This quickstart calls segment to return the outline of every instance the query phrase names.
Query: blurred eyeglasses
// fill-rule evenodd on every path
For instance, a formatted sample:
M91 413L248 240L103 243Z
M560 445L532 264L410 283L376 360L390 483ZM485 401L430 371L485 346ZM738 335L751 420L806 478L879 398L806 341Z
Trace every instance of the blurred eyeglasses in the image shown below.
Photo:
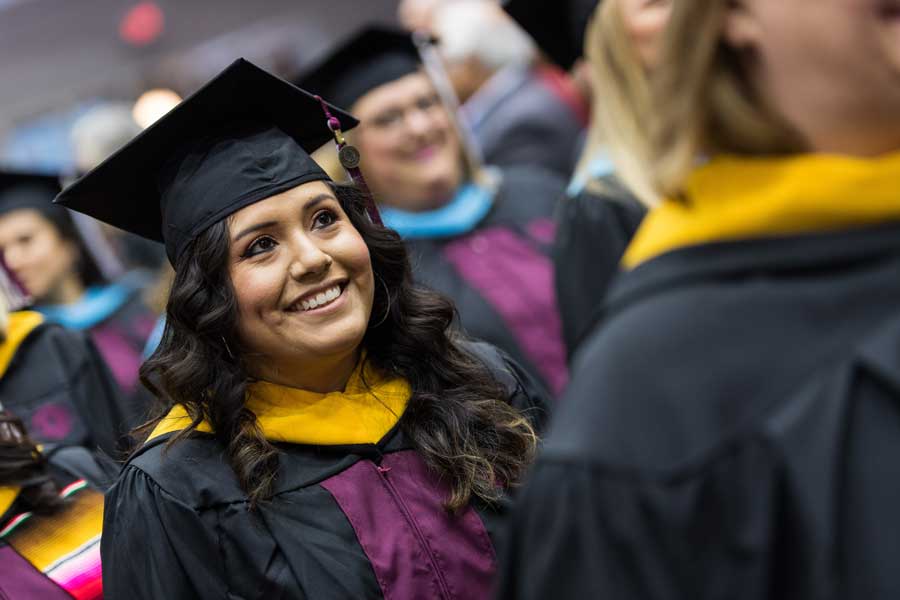
M404 107L400 106L395 107L377 114L372 118L362 124L365 126L386 131L396 131L401 129L406 122L407 117L414 112L420 112L431 116L438 110L442 110L443 106L437 93L417 98L414 102Z

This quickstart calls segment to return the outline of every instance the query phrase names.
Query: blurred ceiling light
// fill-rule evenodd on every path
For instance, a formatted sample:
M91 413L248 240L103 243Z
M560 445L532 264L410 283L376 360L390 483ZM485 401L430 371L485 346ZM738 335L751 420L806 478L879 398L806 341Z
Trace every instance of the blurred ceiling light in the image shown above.
M122 39L129 44L139 47L147 46L157 40L163 32L165 23L164 13L157 3L150 1L142 1L130 8L121 19L119 26L119 34Z
M169 89L154 89L144 92L136 101L132 110L132 114L135 120L142 128L146 128L164 115L181 102L181 97L175 92Z

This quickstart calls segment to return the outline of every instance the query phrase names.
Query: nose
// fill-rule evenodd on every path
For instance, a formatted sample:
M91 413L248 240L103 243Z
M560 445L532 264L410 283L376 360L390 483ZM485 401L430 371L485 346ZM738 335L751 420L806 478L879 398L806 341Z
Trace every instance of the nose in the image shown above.
M407 111L406 118L408 130L414 135L420 137L426 136L430 131L433 126L432 120L428 114L424 111L419 109Z
M307 278L314 277L327 273L333 262L331 256L316 244L313 240L301 235L293 244L293 254L289 270L290 276L294 279L299 281Z

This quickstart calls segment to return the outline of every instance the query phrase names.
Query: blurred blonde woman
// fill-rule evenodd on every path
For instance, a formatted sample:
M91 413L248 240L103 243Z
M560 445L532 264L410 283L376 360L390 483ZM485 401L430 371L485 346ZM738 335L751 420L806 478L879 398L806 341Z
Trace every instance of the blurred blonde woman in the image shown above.
M632 118L647 124L635 139L648 155L631 175L659 197L623 257L627 271L611 289L606 320L585 341L573 369L573 379L521 501L503 568L502 598L888 598L900 590L897 456L900 452L900 96L900 11L896 2L856 0L677 0L651 80L648 107L634 106Z
M649 74L657 63L661 38L671 7L671 0L612 0L599 4L585 37L593 89L592 124L578 170L558 213L559 226L554 254L557 296L560 304L564 336L569 357L573 356L581 341L603 314L603 302L612 281L619 271L620 259L645 215L646 205L655 202L655 194L641 177L635 175L646 162L648 151L644 145L642 132L648 123L637 114L649 112Z

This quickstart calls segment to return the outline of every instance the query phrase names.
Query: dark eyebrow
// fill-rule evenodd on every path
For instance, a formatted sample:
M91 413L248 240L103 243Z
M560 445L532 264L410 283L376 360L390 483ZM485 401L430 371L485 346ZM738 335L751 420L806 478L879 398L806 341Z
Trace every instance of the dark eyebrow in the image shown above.
M308 200L304 206L305 209L313 208L320 203L327 200L331 200L338 201L333 195L326 193L321 193Z
M267 221L253 225L243 230L234 237L232 241L237 242L243 237L259 230L268 228L277 225L278 221ZM314 207L324 201L329 200L338 201L333 195L325 193L321 193L308 200L304 206L304 209L309 209Z
M232 241L236 242L245 236L256 231L277 225L277 221L267 221L265 222L259 223L249 227L243 230L234 237Z

